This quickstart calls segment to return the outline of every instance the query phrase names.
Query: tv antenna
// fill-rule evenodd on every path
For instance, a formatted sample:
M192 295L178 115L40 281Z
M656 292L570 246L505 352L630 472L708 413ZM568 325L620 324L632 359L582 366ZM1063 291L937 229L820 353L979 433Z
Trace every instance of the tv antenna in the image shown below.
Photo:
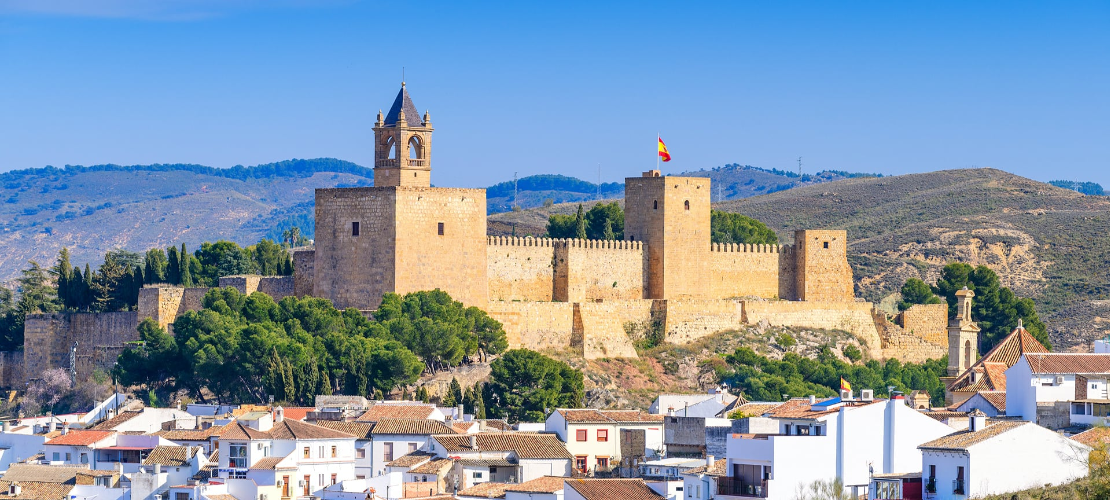
M798 172L800 178L802 174L802 158L803 157L799 156L797 162L798 160Z

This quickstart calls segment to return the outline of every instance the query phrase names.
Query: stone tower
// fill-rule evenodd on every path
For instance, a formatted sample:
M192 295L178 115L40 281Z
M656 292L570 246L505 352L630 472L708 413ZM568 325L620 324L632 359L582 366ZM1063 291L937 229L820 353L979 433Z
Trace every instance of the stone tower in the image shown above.
M795 292L798 300L824 302L854 302L852 271L846 257L847 235L845 230L800 230L795 232L795 277L796 281Z
M385 293L403 294L416 291L441 289L468 306L483 306L488 302L485 189L443 188L430 186L429 148L432 129L427 114L420 120L403 83L402 87L387 117L379 116L375 129L375 187L316 189L316 235L312 269L312 289L315 296L330 299L337 308L377 309Z
M978 358L978 337L980 329L971 317L972 298L975 296L974 292L965 287L956 292L958 304L956 316L950 320L948 327L949 351L947 372L948 376L956 376L965 372Z
M404 81L402 86L388 114L384 116L379 110L374 128L375 140L374 183L377 187L394 186L407 186L430 187L430 158L432 126L428 112L421 118L408 93Z
M638 177L625 178L625 240L643 241L646 256L644 260L646 281L644 298L657 299L688 298L707 298L710 287L710 182L709 178L660 176L659 170L651 170Z

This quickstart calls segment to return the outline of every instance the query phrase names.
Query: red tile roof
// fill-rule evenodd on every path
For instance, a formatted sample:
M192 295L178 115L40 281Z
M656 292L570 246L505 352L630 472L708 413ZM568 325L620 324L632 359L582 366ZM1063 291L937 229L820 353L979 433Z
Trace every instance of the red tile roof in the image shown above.
M301 440L310 439L330 439L355 438L351 434L295 420L286 419L280 422L274 423L272 428L268 431L261 431L255 430L238 422L234 422L228 425L228 429L220 434L220 439L233 439L238 440L263 439Z
M564 489L564 485L565 477L555 476L544 476L522 483L509 485L505 490L511 492L542 493L555 493Z
M609 410L587 409L560 409L559 412L567 422L572 423L662 423L663 419L663 415L656 415L647 413L640 410Z
M1110 373L1110 354L1086 353L1030 353L1025 356L1033 373L1042 374L1103 374Z
M1014 365L1023 354L1032 353L1048 353L1047 349L1026 330L1020 326L1001 341L989 352L977 361L963 373L958 375L948 386L948 392L1006 391L1005 370Z
M981 396L1000 412L1005 413L1006 409L1006 392L1002 391L982 391L978 393Z
M1019 420L1011 420L1009 421L994 421L981 430L976 431L968 430L959 431L922 444L917 448L922 449L965 450L969 447L1024 425L1035 425L1030 422Z
M88 446L115 435L115 431L89 430L70 430L67 434L58 436L45 443L45 445L59 445L82 446Z
M460 496L484 498L505 498L505 491L511 484L507 483L487 482L477 484L457 492L456 497Z
M1110 428L1104 427L1095 427L1088 430L1072 436L1071 439L1088 446L1094 447L1103 444L1110 444Z
M537 458L550 458L573 459L561 441L554 434L502 433L478 433L467 435L442 435L433 437L447 452L470 452L511 451L515 452L518 458L526 459ZM478 448L472 448L469 441L473 438Z
M306 417L308 412L312 412L316 411L316 407L283 407L283 415L285 419L290 419L303 421Z
M323 420L315 421L315 425L353 435L358 439L367 440L371 438L371 432L376 424L371 423L349 422Z
M564 483L575 490L586 500L663 500L664 497L657 494L640 479L599 479L567 478Z
M375 422L380 420L389 418L398 419L426 419L432 416L435 410L435 406L426 404L376 404L356 419L356 421L365 422Z
M89 428L89 430L113 430L118 426L141 414L141 411L124 411L113 417L103 421L94 426Z
M422 435L451 434L455 434L455 431L444 423L436 420L418 419L383 419L376 422L373 428L370 432L372 435L393 434Z

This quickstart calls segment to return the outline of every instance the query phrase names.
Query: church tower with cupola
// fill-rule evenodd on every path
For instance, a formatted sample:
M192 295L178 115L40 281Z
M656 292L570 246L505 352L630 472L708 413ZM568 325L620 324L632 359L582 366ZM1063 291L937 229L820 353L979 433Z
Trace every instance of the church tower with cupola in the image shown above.
M432 127L429 112L425 112L422 119L413 103L403 81L402 86L388 113L384 115L379 110L374 128L375 139L374 180L375 186L407 186L430 187L430 159Z

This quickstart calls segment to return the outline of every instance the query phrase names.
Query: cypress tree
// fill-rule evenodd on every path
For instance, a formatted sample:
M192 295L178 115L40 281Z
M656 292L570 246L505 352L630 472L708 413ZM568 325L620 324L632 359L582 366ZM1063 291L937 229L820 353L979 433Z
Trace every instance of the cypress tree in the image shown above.
M580 203L578 206L577 213L575 218L576 238L581 239L587 239L586 225L586 221L584 215L583 207Z
M178 285L181 283L180 258L176 246L170 246L167 251L167 264L165 280L168 284Z
M193 281L190 270L190 265L189 255L186 248L186 244L182 243L179 259L180 284L184 287L193 287Z
M56 284L58 297L63 309L71 309L73 300L69 295L70 287L70 281L72 278L72 271L68 249L64 247L59 251L58 261L52 271L56 276Z
M86 263L84 275L84 282L82 287L81 300L81 305L86 309L91 308L93 299L93 291L95 288L95 278L90 268L88 263Z

